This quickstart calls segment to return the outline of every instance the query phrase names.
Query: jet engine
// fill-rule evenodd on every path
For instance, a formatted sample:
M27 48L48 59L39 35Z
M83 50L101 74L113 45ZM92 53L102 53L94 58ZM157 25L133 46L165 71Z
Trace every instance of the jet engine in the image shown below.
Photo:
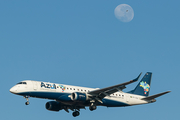
M85 101L89 99L88 95L85 93L75 92L71 94L71 100L76 101Z
M57 111L62 110L62 107L60 103L55 101L49 101L51 102L47 102L45 106L47 110L53 111Z

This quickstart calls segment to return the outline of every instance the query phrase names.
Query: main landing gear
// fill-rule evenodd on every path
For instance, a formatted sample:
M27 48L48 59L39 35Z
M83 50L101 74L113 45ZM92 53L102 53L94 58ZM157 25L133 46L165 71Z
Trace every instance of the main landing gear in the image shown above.
M24 103L26 104L24 105L29 105L30 104L29 101L29 96L24 96L24 98L28 101Z
M92 111L97 109L96 105L93 103L92 102L90 107L89 105L89 110Z
M79 116L80 115L79 111L76 111L72 113L73 117Z

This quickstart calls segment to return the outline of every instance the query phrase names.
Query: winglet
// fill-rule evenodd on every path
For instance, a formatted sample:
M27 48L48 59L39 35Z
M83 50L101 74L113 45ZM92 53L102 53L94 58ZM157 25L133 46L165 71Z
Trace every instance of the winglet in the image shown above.
M138 81L138 80L140 77L142 73L143 72L141 72L138 77L132 80L133 81Z

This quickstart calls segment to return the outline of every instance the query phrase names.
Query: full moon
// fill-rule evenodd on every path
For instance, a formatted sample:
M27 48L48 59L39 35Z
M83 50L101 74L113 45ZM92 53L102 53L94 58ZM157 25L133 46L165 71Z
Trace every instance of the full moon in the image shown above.
M121 4L119 5L115 8L114 13L117 19L118 19L123 22L129 22L133 19L134 15L134 11L133 11L132 7L126 4Z

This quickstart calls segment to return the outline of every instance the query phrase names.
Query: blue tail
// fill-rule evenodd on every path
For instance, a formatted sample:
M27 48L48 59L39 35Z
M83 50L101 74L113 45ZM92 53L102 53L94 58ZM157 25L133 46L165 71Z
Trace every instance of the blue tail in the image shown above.
M151 83L152 73L151 72L147 72L141 80L134 90L130 91L129 93L135 94L143 96L149 96L150 89Z

